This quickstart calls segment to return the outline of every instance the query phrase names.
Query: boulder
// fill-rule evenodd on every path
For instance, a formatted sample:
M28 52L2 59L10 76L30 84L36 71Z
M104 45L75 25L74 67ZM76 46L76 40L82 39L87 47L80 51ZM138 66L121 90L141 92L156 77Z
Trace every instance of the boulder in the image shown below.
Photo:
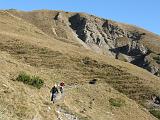
M90 81L89 80L89 84L96 84L97 80L98 79L94 79Z

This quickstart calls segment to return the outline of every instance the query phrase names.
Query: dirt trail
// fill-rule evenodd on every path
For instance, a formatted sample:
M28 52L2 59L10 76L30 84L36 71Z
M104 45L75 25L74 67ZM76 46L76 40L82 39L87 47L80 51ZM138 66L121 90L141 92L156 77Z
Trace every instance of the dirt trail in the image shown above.
M67 94L70 90L78 88L83 86L85 85L81 85L76 84L72 85L69 85L65 86L64 91L64 93L63 94L59 94L57 97L57 104L56 102L57 106L55 109L57 117L57 120L79 120L82 118L79 118L76 114L66 110L60 106L59 105L60 103L64 103L64 100L66 99L64 99ZM113 114L109 112L105 112L108 114L107 119L110 120L114 120L114 114Z
M55 109L57 116L57 120L79 120L79 118L75 115L69 112L68 112L58 105ZM75 88L79 87L79 85L67 85L66 87L65 85L64 92L65 93L61 94L58 95L56 100L57 104L59 103L63 103L64 102L64 98L67 93L67 91L68 91Z
M76 115L69 113L65 110L60 107L59 106L56 110L57 116L57 120L79 120L79 119Z

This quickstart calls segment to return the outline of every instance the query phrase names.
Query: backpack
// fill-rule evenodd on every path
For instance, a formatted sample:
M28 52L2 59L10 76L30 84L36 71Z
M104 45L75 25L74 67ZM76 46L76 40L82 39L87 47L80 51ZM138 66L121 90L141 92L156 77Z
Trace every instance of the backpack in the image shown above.
M58 89L54 86L51 90L52 93L56 93L57 92L58 94Z

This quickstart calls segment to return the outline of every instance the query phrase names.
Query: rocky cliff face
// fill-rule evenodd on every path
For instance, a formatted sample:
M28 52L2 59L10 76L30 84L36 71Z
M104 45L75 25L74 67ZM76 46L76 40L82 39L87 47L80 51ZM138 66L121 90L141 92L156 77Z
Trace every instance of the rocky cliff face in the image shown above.
M134 30L130 30L123 28L123 25L119 25L118 23L108 20L101 19L93 16L87 17L82 16L79 14L75 14L69 18L69 22L71 23L71 27L82 41L83 41L95 51L97 52L96 47L97 47L102 50L104 54L110 54L117 59L120 59L131 63L148 70L149 71L154 74L159 76L159 70L160 72L159 63L152 64L152 61L154 61L154 57L149 58L150 54L155 52L153 51L142 43L143 39L145 39L146 32L144 30L143 32L138 30L138 28ZM153 55L158 57L158 53ZM159 43L160 41L156 41Z
M154 34L142 29L137 27L108 20L96 17L92 15L76 13L71 13L60 11L62 12L56 11L46 11L45 13L37 11L30 12L30 13L10 11L13 14L26 20L40 28L44 32L53 37L55 37L68 42L71 41L78 40L84 46L100 54L105 54L113 57L120 60L128 62L143 68L160 77L160 64L159 60L160 56L160 37ZM31 15L36 17L30 18ZM35 23L36 20L39 23Z

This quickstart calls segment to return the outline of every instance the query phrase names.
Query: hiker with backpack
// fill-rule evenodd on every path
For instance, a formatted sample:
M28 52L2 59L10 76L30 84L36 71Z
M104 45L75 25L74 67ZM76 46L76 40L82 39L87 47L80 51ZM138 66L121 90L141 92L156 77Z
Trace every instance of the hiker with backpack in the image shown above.
M54 104L55 101L58 93L59 93L56 83L52 88L50 92L51 92L52 96L51 94L51 102L52 100Z
M65 85L63 81L62 81L59 86L61 94L62 94L64 90L63 90Z

